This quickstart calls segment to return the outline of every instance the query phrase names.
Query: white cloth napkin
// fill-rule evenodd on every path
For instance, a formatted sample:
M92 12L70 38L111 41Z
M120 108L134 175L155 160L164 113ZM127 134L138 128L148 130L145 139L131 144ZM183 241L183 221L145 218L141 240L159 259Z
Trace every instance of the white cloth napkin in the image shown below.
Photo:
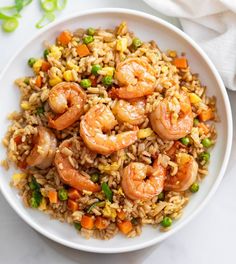
M143 0L148 4L159 12L168 16L179 17L183 30L195 40L205 51L214 63L222 77L226 87L236 91L236 0Z

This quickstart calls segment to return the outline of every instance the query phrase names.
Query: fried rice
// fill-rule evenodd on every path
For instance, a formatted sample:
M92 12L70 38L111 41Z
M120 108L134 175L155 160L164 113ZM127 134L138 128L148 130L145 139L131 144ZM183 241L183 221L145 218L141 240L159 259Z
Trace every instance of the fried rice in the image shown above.
M163 223L163 219L168 216L173 222L182 216L184 208L193 194L190 190L180 191L165 191L149 200L132 200L126 196L121 186L122 172L125 167L132 162L138 162L148 165L152 165L154 159L158 158L159 162L165 165L171 175L176 175L178 171L178 164L173 156L169 154L171 149L175 148L177 142L181 143L174 153L183 152L192 156L198 163L197 181L199 185L207 174L209 161L202 158L204 153L208 153L208 148L202 144L204 139L209 139L212 147L216 140L216 132L214 123L217 119L215 97L210 98L206 94L207 88L201 84L198 74L191 73L189 65L183 68L175 66L174 60L179 57L176 50L161 51L155 41L145 42L140 41L140 45L134 45L135 34L129 31L125 22L113 29L94 29L91 42L86 44L89 53L85 56L78 56L77 47L83 43L83 38L89 36L87 29L79 29L72 33L68 31L71 37L70 41L64 46L58 39L54 44L45 43L44 57L35 60L32 66L34 74L14 81L21 91L21 97L20 101L21 111L10 114L11 124L5 137L2 142L7 149L7 159L1 162L7 170L10 163L14 163L16 167L22 171L13 175L11 185L18 190L25 206L41 211L60 221L74 225L79 234L87 238L109 239L115 236L121 230L119 223L124 222L132 223L129 232L122 232L128 237L134 237L141 234L143 225L148 224L160 228L163 232L171 228ZM134 143L109 155L102 155L92 151L87 147L80 135L80 123L83 116L95 105L104 104L112 110L118 99L109 95L111 87L104 84L103 79L111 69L115 71L118 64L128 58L140 58L146 61L156 70L157 75L154 93L146 96L145 107L145 117L139 128L143 133ZM112 194L112 200L108 199L104 189L98 192L80 191L78 196L73 201L77 206L70 207L68 195L61 198L59 194L60 190L69 191L69 186L63 183L54 164L47 168L41 169L36 166L28 166L26 159L30 154L34 144L34 137L38 134L37 126L42 126L51 130L56 138L58 147L64 140L69 139L73 147L73 152L69 149L64 148L63 154L67 156L73 167L81 173L88 176L94 174L98 175L97 184L106 183ZM167 97L174 97L180 89L189 94L194 95L191 101L194 123L191 131L187 136L190 142L186 145L177 140L164 140L153 132L149 119L149 114L153 112L161 101ZM48 118L54 114L48 102L49 93L53 86L64 81L79 83L85 78L90 79L92 85L84 89L87 97L84 107L84 112L80 119L68 127L62 130L57 130L49 127ZM107 227L101 230L94 225L90 229L81 223L83 216L88 216L94 222L97 217L101 217L107 220ZM134 129L134 125L120 121L111 132L115 134ZM202 121L198 115L209 108L213 114L210 122ZM93 64L101 67L98 75L91 74ZM32 204L32 198L36 191L40 201L37 205ZM58 194L55 202L50 199L49 192ZM112 87L118 87L119 85L113 73ZM42 69L45 62L48 68ZM193 102L196 97L198 102ZM180 57L185 57L184 53Z

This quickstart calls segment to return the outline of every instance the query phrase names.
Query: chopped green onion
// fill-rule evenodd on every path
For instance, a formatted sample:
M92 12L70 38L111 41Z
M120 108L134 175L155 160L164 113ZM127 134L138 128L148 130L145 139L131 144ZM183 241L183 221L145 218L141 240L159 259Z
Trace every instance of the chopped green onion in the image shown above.
M74 226L78 231L80 231L82 227L81 224L81 223L76 222L75 221Z
M17 28L19 24L18 20L14 17L7 19L3 21L2 25L2 29L6 32L12 32Z
M205 165L210 159L210 153L208 152L202 152L199 156L200 161L204 161Z
M47 59L48 53L49 55L49 50L47 49L45 49L43 54L45 59Z
M55 11L56 7L57 9L56 2L58 1L54 0L41 0L40 3L41 1L41 6L44 11L49 12Z
M58 192L58 196L61 201L64 201L68 199L68 194L67 190L63 189L60 189Z
M56 6L57 10L61 11L62 10L66 7L67 3L67 0L57 0L56 2Z
M195 125L193 126L198 126L199 122L199 119L198 118L194 118L193 124Z
M37 114L43 114L44 112L44 107L38 107L36 110Z
M25 84L28 85L30 84L30 82L28 78L25 78L24 81Z
M51 12L46 12L41 19L37 22L35 26L37 27L35 28L39 28L39 29L47 25L55 20L55 14Z
M102 187L101 185L102 189L102 191L103 191L107 199L111 202L112 202L113 198L113 193L111 189L110 188L107 183L102 183Z
M88 44L94 41L94 40L93 36L85 36L83 39L83 43L87 45Z
M32 192L32 196L30 200L30 204L32 208L36 208L40 205L42 198L42 196L39 190L35 190Z
M137 218L133 218L131 221L132 224L134 225L138 225L138 222Z
M32 179L30 183L29 184L30 189L33 190L39 190L41 186L40 185L36 180L35 177L32 177Z
M90 213L91 212L93 208L98 207L104 207L105 205L105 201L100 201L98 202L93 203L89 208L88 207L87 213Z
M161 192L158 196L158 201L164 201L165 197L165 196L164 192Z

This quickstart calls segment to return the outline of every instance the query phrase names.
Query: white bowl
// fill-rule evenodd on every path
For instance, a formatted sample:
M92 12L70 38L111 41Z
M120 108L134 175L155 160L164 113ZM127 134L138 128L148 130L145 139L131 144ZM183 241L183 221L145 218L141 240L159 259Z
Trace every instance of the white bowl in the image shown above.
M96 27L111 28L123 21L127 21L130 30L134 31L142 40L155 40L162 50L170 49L174 49L180 52L186 52L192 71L200 74L200 78L204 84L208 86L207 94L211 95L215 95L217 99L218 112L222 122L217 124L218 140L213 152L209 168L209 174L201 185L201 189L197 194L192 196L189 205L185 208L184 213L182 218L174 223L172 229L166 233L162 233L152 227L144 226L142 235L133 239L128 239L121 235L118 235L110 241L102 241L93 239L87 240L78 235L72 226L58 222L54 220L50 220L48 216L35 210L25 208L21 200L16 191L9 186L10 179L15 169L8 170L7 172L0 167L0 189L7 200L12 207L29 225L42 234L51 239L69 247L86 251L104 253L111 253L132 251L150 246L163 240L173 234L189 222L207 202L216 190L223 177L229 158L232 141L232 119L230 105L224 85L214 66L205 53L199 47L196 43L180 30L172 25L156 17L140 12L122 9L97 9L73 15L44 29L22 48L7 65L0 78L0 103L1 107L0 120L0 138L3 138L9 124L6 117L11 112L19 108L19 94L18 90L13 83L16 78L23 76L30 75L31 71L27 65L27 61L29 57L36 57L41 55L43 50L43 41L46 40L53 42L60 31L67 29L74 30L78 28ZM5 158L5 150L2 146L0 149L0 160Z

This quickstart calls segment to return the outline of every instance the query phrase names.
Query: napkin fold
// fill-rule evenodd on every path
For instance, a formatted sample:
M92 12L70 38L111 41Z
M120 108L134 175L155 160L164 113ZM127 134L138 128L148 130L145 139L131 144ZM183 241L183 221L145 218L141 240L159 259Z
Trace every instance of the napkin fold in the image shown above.
M182 29L198 43L209 56L217 68L223 80L226 87L236 91L236 0L179 0L143 0L149 5L159 12L169 16L178 17L182 26Z

